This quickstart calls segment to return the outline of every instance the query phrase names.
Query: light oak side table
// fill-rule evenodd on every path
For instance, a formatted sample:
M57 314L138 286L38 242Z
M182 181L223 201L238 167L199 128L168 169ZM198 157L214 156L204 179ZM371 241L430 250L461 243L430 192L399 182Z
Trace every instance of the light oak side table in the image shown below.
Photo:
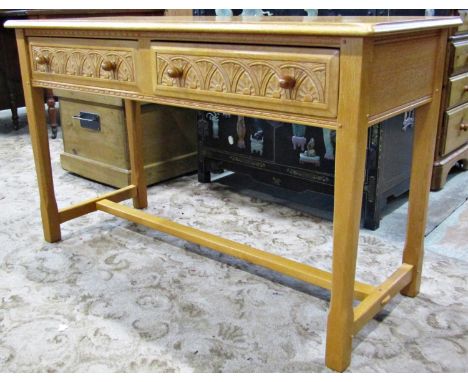
M419 291L423 258L423 244L448 28L462 23L458 17L285 17L266 18L122 17L67 20L19 20L6 23L7 27L15 28L38 181L45 240L52 242L60 240L60 224L82 215L99 210L187 240L331 290L331 301L327 328L326 365L335 370L344 371L350 363L353 336L399 292L413 298ZM141 145L140 102L148 102L235 114L321 127L336 130L336 150L332 273L327 272L143 212L147 204ZM59 210L55 198L46 128L44 123L42 88L64 89L125 98L129 151L133 185ZM407 234L402 264L382 285L374 286L356 281L355 274L368 127L390 117L416 108L416 113ZM118 202L133 197L134 208L123 206ZM353 308L354 299L362 301Z

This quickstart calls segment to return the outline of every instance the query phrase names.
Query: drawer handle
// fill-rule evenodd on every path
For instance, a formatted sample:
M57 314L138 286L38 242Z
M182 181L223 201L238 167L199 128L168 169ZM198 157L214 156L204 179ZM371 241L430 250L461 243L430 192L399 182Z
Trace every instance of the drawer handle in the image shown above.
M461 123L460 126L460 130L463 131L468 131L468 123Z
M183 71L179 68L172 66L168 68L167 73L170 78L174 78L173 79L182 77L183 73Z
M43 55L40 55L35 58L36 63L40 65L45 65L49 63L49 58Z
M295 85L296 84L296 80L292 77L288 75L284 75L279 78L279 86L283 89L292 89Z
M108 61L110 60L106 60L101 63L101 68L105 71L114 71L116 68L116 63L114 62Z
M97 119L85 118L82 117L78 115L76 116L72 116L72 119L74 119L82 121L91 122L95 122L96 120Z
M467 92L468 90L468 85L465 85L463 89L463 92Z

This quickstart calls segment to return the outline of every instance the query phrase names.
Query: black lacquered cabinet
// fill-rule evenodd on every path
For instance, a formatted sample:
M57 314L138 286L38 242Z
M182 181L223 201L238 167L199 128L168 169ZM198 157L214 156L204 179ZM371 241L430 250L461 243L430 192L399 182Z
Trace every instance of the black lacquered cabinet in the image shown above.
M300 125L201 111L198 115L198 136L199 158L198 174L200 182L211 182L211 172L228 170L249 175L259 181L300 192L308 190L329 194L333 194L334 174L335 133L330 130ZM365 184L363 192L363 205L364 227L371 229L378 229L382 210L386 207L389 196L397 196L407 191L409 186L413 129L413 113L405 113L371 127L369 131Z

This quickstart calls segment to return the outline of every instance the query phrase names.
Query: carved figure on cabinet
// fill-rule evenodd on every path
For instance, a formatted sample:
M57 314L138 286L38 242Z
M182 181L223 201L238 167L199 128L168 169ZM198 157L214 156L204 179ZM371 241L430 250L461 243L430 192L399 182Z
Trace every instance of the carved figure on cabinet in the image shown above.
M254 134L250 136L251 152L253 154L257 154L261 156L263 155L264 137L263 139L264 134L263 130L259 130L254 133Z
M206 114L208 118L212 121L212 135L213 139L218 139L219 137L219 113L211 112Z
M239 116L238 118L236 131L237 131L238 140L237 141L237 147L240 149L245 149L246 147L245 141L246 129L245 120L243 116Z
M307 143L307 139L305 138L305 134L306 126L297 124L292 124L293 135L292 138L293 149L295 150L300 147L300 150L304 152L306 144Z
M304 152L300 153L300 163L311 163L315 165L315 166L319 166L320 164L320 156L316 155L315 145L315 141L313 137L308 142L306 150Z

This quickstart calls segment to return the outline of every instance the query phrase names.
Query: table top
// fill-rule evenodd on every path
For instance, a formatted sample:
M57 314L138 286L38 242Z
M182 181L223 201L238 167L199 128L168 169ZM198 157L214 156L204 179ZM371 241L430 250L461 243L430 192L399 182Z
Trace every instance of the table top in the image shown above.
M328 17L324 16L308 17L287 16L259 17L201 17L197 16L189 17L181 16L177 17L161 16L127 16L117 17L100 17L34 20L10 20L5 23L5 27L12 28L39 29L107 30L120 30L143 31L232 33L273 34L311 35L332 36L369 36L449 27L462 24L460 17L374 16L362 16Z

